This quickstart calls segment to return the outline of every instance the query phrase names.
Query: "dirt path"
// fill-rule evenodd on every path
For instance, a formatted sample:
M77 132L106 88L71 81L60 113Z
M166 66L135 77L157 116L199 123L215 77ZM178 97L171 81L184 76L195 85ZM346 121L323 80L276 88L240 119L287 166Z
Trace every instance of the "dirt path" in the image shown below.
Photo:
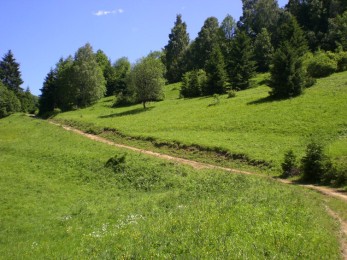
M105 138L95 135L86 133L82 131L69 126L58 124L49 120L50 123L55 125L60 126L64 129L86 137L92 140L107 144L116 147L126 149L144 154L163 159L167 160L181 164L188 165L196 169L216 169L234 173L250 175L257 175L254 173L240 170L218 166L186 159L172 156L138 148L113 142ZM338 214L326 206L328 214L340 223L341 229L341 251L343 258L347 260L347 222L340 218ZM311 185L300 185L300 186L314 190L327 196L334 197L344 201L347 203L347 194L331 188L321 186ZM288 180L280 179L276 179L280 182L286 184L295 184Z

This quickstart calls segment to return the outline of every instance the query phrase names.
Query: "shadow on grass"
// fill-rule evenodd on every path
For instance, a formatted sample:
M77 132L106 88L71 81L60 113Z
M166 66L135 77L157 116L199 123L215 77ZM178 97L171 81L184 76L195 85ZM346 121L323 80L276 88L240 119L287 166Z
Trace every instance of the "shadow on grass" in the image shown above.
M121 117L130 115L134 115L149 111L153 109L155 107L150 107L145 109L141 108L138 108L131 110L126 111L118 113L111 114L109 115L99 116L99 118L108 118Z

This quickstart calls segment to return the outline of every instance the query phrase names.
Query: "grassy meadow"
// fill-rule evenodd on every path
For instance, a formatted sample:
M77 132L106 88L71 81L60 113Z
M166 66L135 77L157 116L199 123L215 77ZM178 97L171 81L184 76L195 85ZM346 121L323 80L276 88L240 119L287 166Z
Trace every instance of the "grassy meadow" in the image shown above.
M179 99L179 84L166 86L166 99L161 102L151 104L147 110L143 110L141 105L118 108L111 108L115 98L105 98L90 108L59 114L55 119L63 121L71 121L90 124L100 128L113 128L128 136L139 137L149 137L156 140L168 142L178 142L187 145L195 145L226 150L234 154L245 155L253 160L264 160L274 166L275 171L279 169L280 164L286 151L292 148L299 158L303 155L307 144L313 140L318 140L326 146L327 153L333 157L336 162L347 164L347 72L340 73L318 80L316 85L306 90L304 95L292 99L282 100L272 100L268 98L269 88L261 83L267 75L260 75L254 79L254 83L257 87L244 91L238 92L235 98L228 99L226 95L222 95L217 99L213 97L208 97L189 99Z
M29 118L23 115L14 115L0 120L0 259L58 259L74 258L79 259L150 258L255 259L275 258L280 259L339 259L338 225L327 213L321 195L301 188L282 184L267 178L240 175L208 170L198 171L168 162L108 146L64 130L45 121ZM219 107L204 107L212 100L208 99L182 100L170 100L153 105L153 109L140 115L149 120L155 111L162 114L167 110L167 117L150 126L164 130L164 119L169 123L174 114L187 115L184 110L176 110L185 106L200 108L201 116L210 109L218 113L218 109L223 107L231 109L233 104L241 109L246 106L245 101L257 99L267 91L264 87L241 93L233 100L222 99ZM110 122L127 132L127 120L140 116L135 114L121 117L94 118L95 122L105 123ZM93 108L85 110L86 118L92 118L92 112L111 111L115 113L132 110L137 107L110 110L109 105L110 101L106 99ZM124 163L119 163L116 168L105 167L106 163L111 157L126 155ZM176 116L187 125L186 131L192 134L198 122L193 120L188 128L189 118ZM212 125L217 120L210 117L206 134L213 134L212 129L223 131ZM260 112L271 104L264 103L250 106ZM146 125L144 120L134 125L134 134ZM77 116L79 112L70 113L70 117ZM172 132L185 129L178 126ZM237 110L232 110L228 115L236 114ZM262 130L254 126L253 132ZM323 86L308 91L314 92ZM270 114L266 120L271 121ZM198 110L192 114L197 116ZM308 98L309 94L302 97Z

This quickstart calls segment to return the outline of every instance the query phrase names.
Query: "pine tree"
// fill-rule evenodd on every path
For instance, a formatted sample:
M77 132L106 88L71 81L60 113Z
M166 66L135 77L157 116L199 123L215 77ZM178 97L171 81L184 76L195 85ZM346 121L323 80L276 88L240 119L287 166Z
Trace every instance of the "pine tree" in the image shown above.
M226 80L227 77L225 69L224 60L220 47L216 44L213 48L212 52L206 65L205 69L208 78L207 87L204 91L204 94L208 95L217 94L221 94L225 92L224 87Z
M10 49L6 55L5 55L0 63L0 79L5 86L16 93L23 92L23 89L20 87L23 82L21 78L21 73L19 67L19 63L17 63L15 59L11 50Z
M256 37L254 45L254 57L257 64L257 71L260 72L265 72L269 71L270 66L274 51L274 49L271 43L271 38L266 28L263 28L262 30Z
M39 100L39 115L44 115L45 113L53 111L57 106L56 96L57 90L57 71L51 69L44 80L43 87L40 89L41 93Z
M85 107L93 103L99 99L104 96L106 90L105 85L105 80L102 71L99 67L91 46L88 42L86 45L78 49L75 55L73 70L74 77L73 80L74 86L77 91L77 98L76 103L78 107Z
M192 58L194 63L194 69L204 69L205 65L209 58L215 45L219 44L221 37L221 32L217 18L213 17L208 17L205 21L203 26L198 34L198 36L195 41L193 47L194 47L193 52Z
M279 48L275 51L271 73L270 86L272 89L271 95L277 98L285 98L297 96L301 94L307 84L309 79L306 71L303 67L303 56L306 52L308 48L303 33L296 20L293 16L289 15L287 22L282 24L278 29L282 29L282 37Z
M230 55L229 59L228 69L230 80L234 89L242 89L240 90L247 89L250 85L250 78L254 75L256 66L255 62L253 59L254 53L252 45L251 40L244 31L238 31L233 41Z
M165 55L164 58L164 62L166 66L166 77L168 82L172 83L180 81L183 73L181 63L182 65L182 60L187 49L189 44L189 35L187 32L187 25L182 21L182 17L179 13L176 18L176 22L169 35L169 40L168 44L164 48Z

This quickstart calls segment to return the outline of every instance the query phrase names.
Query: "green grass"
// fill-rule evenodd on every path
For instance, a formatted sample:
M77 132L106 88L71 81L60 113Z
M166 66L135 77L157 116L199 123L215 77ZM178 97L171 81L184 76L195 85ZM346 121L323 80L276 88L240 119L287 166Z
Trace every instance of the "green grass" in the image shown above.
M228 99L226 95L221 96L219 105L210 105L214 103L213 97L209 97L190 99L178 99L179 84L167 86L165 90L167 99L161 102L151 104L148 110L142 110L141 105L119 108L112 108L113 98L105 98L92 107L58 115L56 120L71 120L78 122L91 124L97 127L102 127L114 128L126 135L138 137L150 137L160 141L177 142L189 145L195 144L203 147L218 148L226 150L234 154L246 154L250 159L259 160L264 160L273 164L275 169L279 169L285 152L292 148L299 158L304 155L306 145L314 139L319 141L326 145L328 153L337 161L343 163L347 162L347 71L319 80L315 86L306 90L305 94L297 98L275 101L268 99L269 88L263 85L242 92L238 92L236 98ZM266 75L260 75L253 82L261 82Z
M43 121L17 115L0 120L0 254L2 259L29 259L72 258L81 259L148 258L259 259L269 258L292 259L339 259L338 227L335 222L326 212L321 195L298 187L284 185L270 179L252 176L234 175L218 171L206 170L200 171L108 146L85 138ZM117 172L104 166L110 157L126 154L126 164Z

